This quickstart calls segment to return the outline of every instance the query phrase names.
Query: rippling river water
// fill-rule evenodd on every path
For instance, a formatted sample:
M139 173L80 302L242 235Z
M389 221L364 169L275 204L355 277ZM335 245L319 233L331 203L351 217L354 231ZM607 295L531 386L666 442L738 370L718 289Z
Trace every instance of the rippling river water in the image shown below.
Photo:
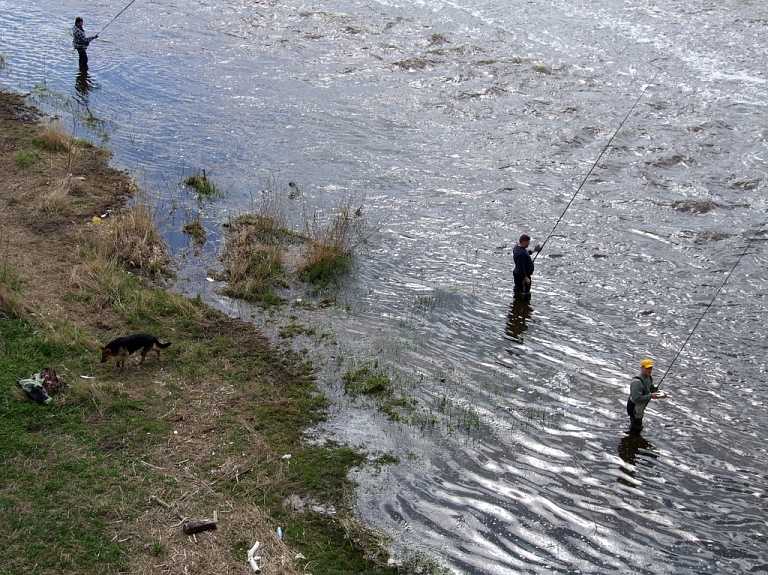
M129 169L154 192L167 239L183 262L181 289L243 313L203 280L219 249L217 222L248 209L264 183L297 182L304 202L321 207L364 192L366 216L376 229L336 309L299 314L323 336L299 344L332 360L321 374L336 404L323 432L400 459L395 466L357 472L359 517L394 537L394 551L423 551L457 573L739 573L768 571L768 454L766 450L766 229L768 7L762 0L640 2L632 0L324 2L138 0L91 45L89 76L79 76L67 32L77 14L93 35L125 5L110 1L0 0L0 85L24 93L32 91L50 112L86 109L105 122L79 135L106 136L118 167ZM397 422L343 395L340 374L372 357L417 404L410 420ZM206 167L228 194L202 212L213 239L201 250L190 249L179 229L199 208L176 184L183 176ZM642 437L628 435L625 405L629 381L645 356L653 358L670 398L650 404ZM541 243L555 229L536 265L531 303L512 304L511 249L523 231ZM629 117L577 195L579 185L630 110Z

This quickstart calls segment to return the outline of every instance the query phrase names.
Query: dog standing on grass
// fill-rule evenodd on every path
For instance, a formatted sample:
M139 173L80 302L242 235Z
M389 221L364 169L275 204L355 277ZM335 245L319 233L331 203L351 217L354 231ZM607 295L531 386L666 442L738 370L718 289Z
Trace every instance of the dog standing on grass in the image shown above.
M102 352L101 363L105 362L111 357L116 357L116 364L118 368L124 366L125 362L129 355L140 349L141 358L138 365L143 363L147 354L153 350L156 352L159 360L160 354L160 349L164 349L171 345L171 342L161 343L157 337L147 334L141 333L120 337L101 347Z

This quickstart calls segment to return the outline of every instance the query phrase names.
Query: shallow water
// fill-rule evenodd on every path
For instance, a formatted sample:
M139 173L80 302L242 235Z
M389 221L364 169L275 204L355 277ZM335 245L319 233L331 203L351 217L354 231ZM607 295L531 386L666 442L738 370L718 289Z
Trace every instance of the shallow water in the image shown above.
M376 229L336 310L300 313L321 334L296 343L332 359L321 374L336 402L324 432L400 458L399 465L358 471L360 517L394 536L395 552L425 551L458 573L582 572L739 573L768 569L765 422L766 221L768 8L759 1L642 3L611 0L556 2L345 2L286 4L280 2L139 0L93 42L89 75L79 79L67 32L77 11L83 11L87 33L94 34L124 6L57 0L22 3L0 0L1 85L23 92L35 91L42 106L67 118L86 109L104 123L75 123L79 135L106 139L118 167L130 169L154 194L167 239L183 262L181 289L272 326L271 319L221 298L204 278L220 246L216 223L257 203L266 182L286 190L288 180L298 182L302 200L287 204L298 219L302 204L325 209L351 194L365 194L366 216ZM339 377L371 356L391 374L396 387L419 400L411 419L399 423L344 396ZM624 407L629 381L644 356L653 357L670 398L650 405L642 438L628 436ZM554 229L537 264L530 304L512 304L511 250L521 232L543 242ZM200 207L177 182L204 167L227 192L226 198ZM201 212L212 240L196 251L179 227ZM620 124L621 128L585 182L587 174Z

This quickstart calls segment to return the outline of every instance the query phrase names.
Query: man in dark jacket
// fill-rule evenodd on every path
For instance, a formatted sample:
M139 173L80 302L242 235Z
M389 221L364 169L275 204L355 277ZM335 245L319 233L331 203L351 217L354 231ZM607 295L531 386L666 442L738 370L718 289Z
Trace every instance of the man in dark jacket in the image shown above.
M630 428L634 431L638 431L642 430L643 425L642 421L645 409L652 399L658 399L666 396L664 392L658 393L658 386L654 386L652 374L653 366L653 361L649 359L644 359L641 363L641 373L633 378L630 383L630 392L627 404L627 412L630 418Z
M98 38L98 34L93 36L87 37L85 34L83 27L83 17L77 17L72 31L73 39L73 47L78 52L79 58L79 66L81 70L88 68L88 59L86 50L92 40Z
M532 249L528 249L531 241L531 239L527 234L523 234L520 238L518 243L513 250L513 258L515 266L513 272L515 286L514 291L516 295L520 295L523 300L530 298L531 280L531 276L534 271L534 264L530 254L541 251L541 246L537 245Z

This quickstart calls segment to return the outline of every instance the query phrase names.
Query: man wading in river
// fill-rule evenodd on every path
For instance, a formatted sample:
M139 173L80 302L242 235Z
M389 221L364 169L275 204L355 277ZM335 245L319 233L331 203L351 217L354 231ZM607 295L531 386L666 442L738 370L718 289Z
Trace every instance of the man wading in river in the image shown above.
M537 245L532 250L528 249L531 239L527 234L523 234L520 238L518 243L513 250L513 258L515 266L513 272L514 282L515 286L514 291L516 295L520 295L523 300L530 299L531 281L531 276L534 271L534 264L530 254L541 251L541 246Z
M88 70L88 59L86 50L92 40L98 38L98 34L93 36L87 37L85 34L83 27L83 17L76 17L75 24L72 29L73 41L73 47L78 52L79 60L79 66L81 70Z
M642 421L645 409L652 399L666 398L666 394L662 392L657 392L659 386L653 386L653 380L652 376L653 364L652 360L648 359L644 359L641 363L641 373L633 378L630 383L630 391L627 403L627 412L630 418L630 429L634 431L638 431L642 430L643 425Z

